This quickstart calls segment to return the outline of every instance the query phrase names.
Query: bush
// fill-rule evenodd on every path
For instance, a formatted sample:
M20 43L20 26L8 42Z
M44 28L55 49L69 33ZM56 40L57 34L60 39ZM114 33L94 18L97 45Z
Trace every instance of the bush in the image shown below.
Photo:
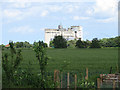
M10 44L10 51L11 53L10 54L11 58L7 58L9 57L9 54L7 53L3 54L2 57L2 66L5 73L5 75L7 79L6 84L10 86L10 84L13 84L10 82L14 81L13 75L14 73L17 69L22 59L21 50L16 51L14 48L13 43L13 42L8 43Z

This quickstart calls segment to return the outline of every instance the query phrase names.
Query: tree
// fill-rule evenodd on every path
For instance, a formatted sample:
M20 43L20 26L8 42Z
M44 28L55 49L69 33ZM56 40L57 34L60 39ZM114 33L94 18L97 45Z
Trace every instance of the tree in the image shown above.
M50 47L54 47L53 41L50 41L49 47L50 45Z
M84 47L85 48L89 48L91 43L89 40L85 40L87 41L83 41Z
M76 44L76 40L71 40L67 42L69 48L74 48Z
M54 40L53 38L53 43L55 48L67 48L67 40L62 37L64 36L55 36Z
M100 45L99 41L100 42L97 38L94 38L92 41L90 48L101 48Z
M81 37L76 43L76 47L80 48L84 48L84 44L81 40Z
M46 55L44 47L45 47L43 41L41 42L40 40L37 44L36 42L34 46L34 51L36 52L36 56L39 62L40 69L41 77L41 87L44 88L45 88L45 71L47 63L48 57Z
M23 42L23 47L26 48L30 48L31 46L32 45L28 42L27 41Z
M108 39L106 38L104 38L100 40L100 46L104 47L108 47L107 46Z
M4 50L5 46L6 45L1 44L3 45L0 45L0 49Z
M47 43L45 43L42 41L41 40L41 44L44 48L48 47ZM37 47L36 46L37 44L38 46L39 42L34 42L33 44L33 48Z
M20 48L23 47L23 42L16 42L15 44L16 48Z

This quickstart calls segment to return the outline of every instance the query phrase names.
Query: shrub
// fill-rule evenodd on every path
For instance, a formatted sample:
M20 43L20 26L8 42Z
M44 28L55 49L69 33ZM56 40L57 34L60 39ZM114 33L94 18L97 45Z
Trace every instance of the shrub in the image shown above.
M7 53L6 53L2 55L2 66L5 73L7 79L6 83L9 84L10 87L11 82L14 80L13 75L14 73L17 69L22 59L21 50L16 51L14 48L13 43L13 42L8 43L10 44L10 55ZM7 58L10 56L11 56L11 58Z

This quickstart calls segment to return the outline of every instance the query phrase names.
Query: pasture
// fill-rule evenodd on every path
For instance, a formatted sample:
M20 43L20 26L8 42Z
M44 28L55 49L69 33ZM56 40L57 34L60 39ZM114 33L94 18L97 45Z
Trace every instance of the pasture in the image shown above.
M52 76L54 75L53 73L55 69L59 70L63 72L64 79L63 80L63 87L66 87L66 76L67 72L70 72L70 82L71 84L74 80L74 74L76 73L78 78L80 78L85 77L86 67L88 68L88 74L89 80L96 82L97 76L98 78L100 74L108 74L110 71L111 66L112 68L112 73L116 73L117 69L118 61L118 49L116 48L110 48L92 49L81 49L75 48L59 49L47 48L46 51L47 56L49 57L48 64L46 68L46 69ZM20 64L20 68L23 70L27 70L35 74L39 73L39 64L34 52L33 49L22 49L22 53L23 59ZM9 53L9 50L4 50L3 53L4 54L5 52ZM4 77L4 73L3 71L3 75Z
M110 67L114 68L113 69L113 71L114 73L117 67L118 61L118 49L116 48L109 48L93 49L83 49L73 48L61 49L57 49L47 48L46 51L46 53L49 58L47 67L47 71L52 71L52 72L56 69L61 70L66 72L66 71L83 72L87 66L90 72L98 72L109 73ZM31 49L22 49L23 60L21 62L20 67L23 68L23 69L28 67L29 65L32 71L36 72L39 71L39 65L35 55L35 52ZM6 50L2 53L7 52L8 52L8 50ZM29 64L30 62L30 66Z

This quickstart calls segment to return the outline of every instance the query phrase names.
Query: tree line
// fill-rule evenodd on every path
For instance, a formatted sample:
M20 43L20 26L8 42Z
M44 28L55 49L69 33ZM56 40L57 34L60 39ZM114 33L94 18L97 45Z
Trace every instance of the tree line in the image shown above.
M27 41L23 42L14 42L13 44L15 49L16 48L34 48L37 43L38 45L38 42L33 42L35 43L31 44ZM44 47L48 47L47 44L42 41ZM0 45L3 49L4 47L9 48L11 47L7 47L5 46L7 45L2 45L4 44Z
M92 41L88 40L85 41L80 39L80 37L77 41L76 39L67 41L64 37L63 39L63 36L55 36L55 37L52 42L51 40L49 46L55 48L76 48L74 47L81 48L94 48L109 47L120 47L120 36L119 36L112 38L102 38L104 39L93 38L93 39ZM33 48L37 43L38 42L34 42L33 44L28 43L30 42L24 41L26 42L15 42L13 43L15 48ZM48 47L47 43L44 43L43 41L43 46L46 47ZM3 45L0 45L3 49L5 47L6 46L2 44ZM7 48L9 48L8 46Z
M59 48L65 48L69 47L74 48L74 47L81 48L94 48L109 47L120 47L120 36L118 36L114 38L102 38L104 39L93 38L93 40L92 41L88 40L84 41L83 39L82 41L80 37L79 40L74 39L76 40L72 40L68 41L61 36L57 36L53 39L54 40L50 42L50 47Z

